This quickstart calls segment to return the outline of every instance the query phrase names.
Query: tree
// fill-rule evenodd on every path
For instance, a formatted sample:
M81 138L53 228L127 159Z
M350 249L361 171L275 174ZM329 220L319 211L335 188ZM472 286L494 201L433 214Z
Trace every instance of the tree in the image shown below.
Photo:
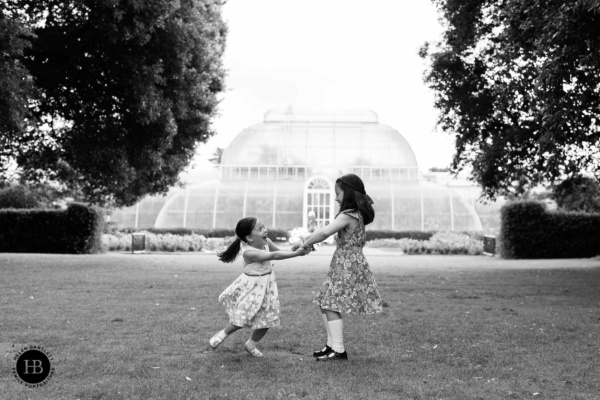
M29 44L27 39L32 37L30 32L20 21L7 19L4 13L0 13L0 176L8 176L11 157L18 149L18 137L25 129L25 122L30 113L27 106L28 98L33 95L34 86L31 77L21 61L25 50Z
M467 165L471 166L473 179L481 185L487 197L523 193L539 184L552 184L586 171L600 178L600 52L600 3L593 0L576 0L569 2L561 0L433 0L442 15L446 28L442 42L433 47L426 42L419 54L430 61L424 80L436 93L435 105L440 113L438 125L443 131L453 134L456 139L452 170L458 172Z
M431 167L429 170L429 172L450 172L450 169L446 167Z
M600 213L600 185L597 180L584 176L578 175L562 182L555 187L553 191L553 196L558 206L562 209L569 211L579 211L596 213Z
M222 157L224 149L219 147L218 146L211 156L213 157L208 160L218 166L219 165L221 164Z
M122 206L133 204L145 195L164 192L178 181L178 176L191 160L199 143L205 142L213 133L210 123L216 112L219 93L223 91L225 73L222 65L226 28L221 18L221 2L217 0L113 0L105 1L83 0L11 0L1 13L8 19L28 26L35 36L27 38L30 47L25 46L22 57L16 52L14 58L24 66L35 81L37 94L27 100L28 110L31 115L17 137L18 148L13 154L26 181L36 182L54 180L80 189L89 202ZM19 78L12 73L11 79L16 82ZM0 133L4 138L7 132L3 129Z

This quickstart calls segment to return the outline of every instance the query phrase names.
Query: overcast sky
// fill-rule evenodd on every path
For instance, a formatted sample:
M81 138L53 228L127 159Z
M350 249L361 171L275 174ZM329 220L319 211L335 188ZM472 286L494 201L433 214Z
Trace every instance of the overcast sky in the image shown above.
M447 166L451 159L453 147L450 136L435 129L436 111L433 107L433 95L423 82L424 61L418 57L417 51L425 41L438 41L442 31L436 10L430 0L359 0L228 0L223 9L223 16L229 27L224 63L228 73L226 81L227 89L220 105L220 116L213 122L217 135L199 149L196 168L201 169L208 167L207 159L217 147L227 147L244 128L262 121L265 112L272 108L284 109L290 106L296 109L371 109L379 115L379 122L390 126L400 132L412 146L421 169Z

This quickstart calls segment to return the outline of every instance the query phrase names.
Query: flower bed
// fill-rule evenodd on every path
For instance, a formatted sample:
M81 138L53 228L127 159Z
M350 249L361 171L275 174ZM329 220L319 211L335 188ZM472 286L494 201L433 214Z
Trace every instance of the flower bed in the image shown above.
M155 234L147 232L142 232L145 236L145 251L173 252L215 251L223 249L234 239L230 237L222 238L207 238L202 235L198 235L193 233L189 235L163 234ZM131 251L132 239L132 235L115 232L114 234L104 234L102 238L102 243L104 251Z
M419 240L407 238L399 239L380 239L368 241L366 246L378 248L398 248L407 254L460 254L479 255L483 254L483 241L479 240L473 239L468 235L454 232L437 232L428 240Z

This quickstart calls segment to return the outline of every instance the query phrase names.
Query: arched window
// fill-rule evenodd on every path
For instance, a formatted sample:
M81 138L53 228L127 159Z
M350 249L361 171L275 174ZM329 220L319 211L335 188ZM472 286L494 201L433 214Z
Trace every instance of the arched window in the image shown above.
M308 215L311 211L315 214L317 225L317 229L327 225L333 221L334 217L334 188L332 183L326 178L317 176L311 178L306 182L305 189L303 207L303 227L307 229L308 219Z

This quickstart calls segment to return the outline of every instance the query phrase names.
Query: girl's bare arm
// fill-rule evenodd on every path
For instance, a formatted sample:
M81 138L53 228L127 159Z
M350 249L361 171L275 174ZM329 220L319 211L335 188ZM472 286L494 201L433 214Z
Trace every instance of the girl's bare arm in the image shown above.
M268 253L257 250L249 250L245 251L243 255L244 259L248 262L259 262L275 260L281 260L295 257L307 254L310 251L300 248L294 251L280 251L268 252Z

